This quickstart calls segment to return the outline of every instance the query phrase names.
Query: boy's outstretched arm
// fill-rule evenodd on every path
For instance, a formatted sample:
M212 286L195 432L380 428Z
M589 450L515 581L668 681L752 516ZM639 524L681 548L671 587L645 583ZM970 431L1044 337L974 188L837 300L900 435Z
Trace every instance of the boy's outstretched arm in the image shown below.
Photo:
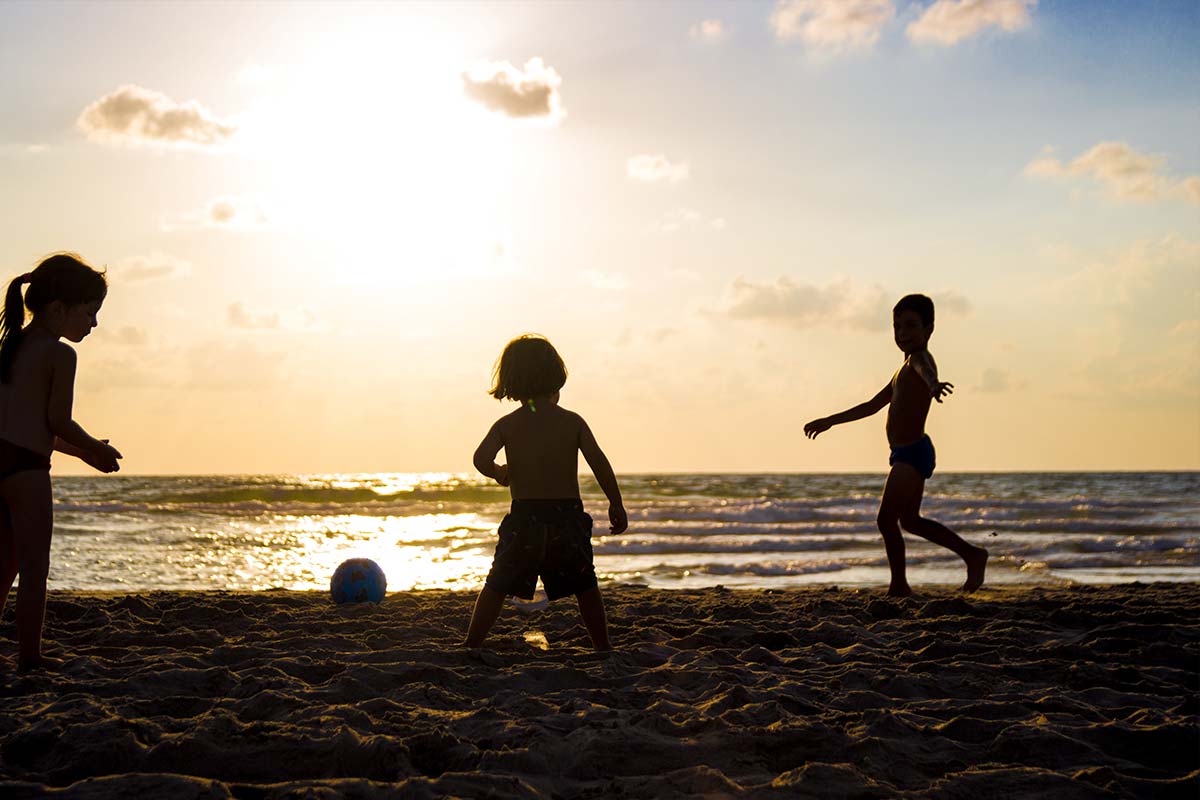
M890 380L874 397L867 401L837 414L827 417L814 420L806 424L804 428L805 435L811 439L835 425L858 420L873 415L890 403L892 394L892 386Z
M911 362L915 371L928 386L932 397L939 403L943 402L942 397L953 393L953 383L939 382L936 364L929 352L925 351L912 357Z
M586 422L581 419L580 449L594 476L610 503L609 511L610 529L611 534L616 535L624 532L628 526L627 515L624 508L618 484L608 459L600 448Z
M473 458L473 464L478 471L487 477L494 479L502 486L508 486L508 466L495 463L495 456L503 446L503 440L500 430L500 421L494 424L475 451Z

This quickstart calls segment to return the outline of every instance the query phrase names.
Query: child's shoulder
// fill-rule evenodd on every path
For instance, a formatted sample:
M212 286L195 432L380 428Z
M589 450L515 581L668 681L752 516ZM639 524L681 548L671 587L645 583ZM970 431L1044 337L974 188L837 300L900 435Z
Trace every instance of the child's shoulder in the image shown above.
M52 338L30 337L20 343L20 351L26 358L31 356L42 361L47 361L54 366L75 366L77 359L77 353L71 345L59 339Z

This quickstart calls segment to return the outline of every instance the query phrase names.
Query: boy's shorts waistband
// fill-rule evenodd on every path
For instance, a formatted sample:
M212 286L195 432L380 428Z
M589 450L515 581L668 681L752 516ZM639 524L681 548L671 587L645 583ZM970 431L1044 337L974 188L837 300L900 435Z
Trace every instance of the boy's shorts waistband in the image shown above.
M581 499L577 498L539 499L512 499L510 513L552 512L556 511L561 513L573 511L582 512L584 507Z

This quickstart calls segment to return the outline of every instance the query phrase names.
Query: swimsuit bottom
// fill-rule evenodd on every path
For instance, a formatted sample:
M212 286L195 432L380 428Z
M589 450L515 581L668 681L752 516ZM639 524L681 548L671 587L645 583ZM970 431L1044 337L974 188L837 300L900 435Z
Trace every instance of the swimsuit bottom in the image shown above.
M933 443L928 435L924 435L920 440L911 444L892 448L888 464L904 463L914 467L924 479L929 479L933 473L936 461Z
M17 473L30 470L50 470L50 457L9 442L0 438L0 481Z
M548 599L553 600L586 591L599 585L594 568L591 542L592 518L584 512L581 499L513 500L510 512L501 522L498 532L499 538L492 566L486 580L486 586L499 593L532 599L538 578L542 580Z

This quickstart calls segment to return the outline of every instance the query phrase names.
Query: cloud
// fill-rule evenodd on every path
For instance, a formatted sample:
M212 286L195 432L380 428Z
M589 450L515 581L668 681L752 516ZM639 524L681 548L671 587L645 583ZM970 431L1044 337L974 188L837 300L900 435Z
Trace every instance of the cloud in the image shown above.
M204 228L245 231L262 228L270 222L267 213L257 201L249 198L234 196L222 196L211 201L202 208L188 213L174 221L162 223L160 227L166 231L199 229Z
M977 391L984 393L1000 394L1015 390L1024 389L1027 385L1027 381L1015 381L1007 371L995 368L986 368L982 373L979 382L973 388Z
M935 310L942 313L947 313L951 315L966 316L972 312L972 304L963 294L953 290L949 290L931 296L935 303Z
M192 264L184 259L158 252L147 255L138 255L123 260L114 265L112 272L112 280L124 283L131 283L179 277L191 273Z
M1048 151L1026 165L1024 172L1027 176L1052 178L1088 176L1106 187L1111 196L1119 200L1146 202L1175 197L1200 206L1200 176L1191 176L1181 179L1175 179L1161 173L1167 161L1164 156L1142 154L1123 142L1103 141L1068 163L1061 162Z
M689 178L690 168L688 162L672 163L664 156L660 155L639 155L629 158L627 162L627 176L631 179L646 182L668 181L673 183Z
M973 36L988 27L997 27L1009 33L1028 26L1030 22L1030 10L1037 5L1037 0L937 0L924 10L919 18L908 25L906 31L909 39L918 43L951 46L966 38Z
M771 14L770 24L777 38L785 40L800 38L810 47L830 51L871 48L877 41L882 27L894 16L895 10L892 0L780 0Z
M561 77L553 68L545 65L541 58L534 57L526 63L523 71L506 62L481 62L461 74L465 95L489 110L499 112L511 118L526 119L544 118L555 122L565 116L559 91Z
M594 270L586 270L583 275L591 285L597 288L612 291L622 291L628 288L629 282L626 276L621 273L605 273Z
M245 330L294 330L315 328L316 318L312 311L302 308L279 310L251 310L241 302L235 302L227 308L227 317L229 324L233 327Z
M727 292L727 300L722 313L732 319L758 321L799 329L827 325L861 330L876 331L886 329L891 321L889 297L880 286L861 288L853 286L849 280L835 281L824 287L796 282L783 276L772 283L753 283L738 277Z
M706 220L700 212L691 208L681 207L670 212L659 222L655 223L652 229L665 233L674 233L685 230L692 231L700 230L705 225L713 231L722 232L729 226L724 218L719 217Z
M110 144L213 147L228 141L237 129L232 123L219 119L195 100L179 103L159 92L133 85L124 85L85 108L75 123L93 141Z
M280 324L280 317L278 312L251 313L242 302L235 302L228 307L228 321L233 327L245 329L278 329Z
M718 41L724 37L725 31L722 21L718 19L706 19L692 25L689 31L691 38L698 40L711 42Z

